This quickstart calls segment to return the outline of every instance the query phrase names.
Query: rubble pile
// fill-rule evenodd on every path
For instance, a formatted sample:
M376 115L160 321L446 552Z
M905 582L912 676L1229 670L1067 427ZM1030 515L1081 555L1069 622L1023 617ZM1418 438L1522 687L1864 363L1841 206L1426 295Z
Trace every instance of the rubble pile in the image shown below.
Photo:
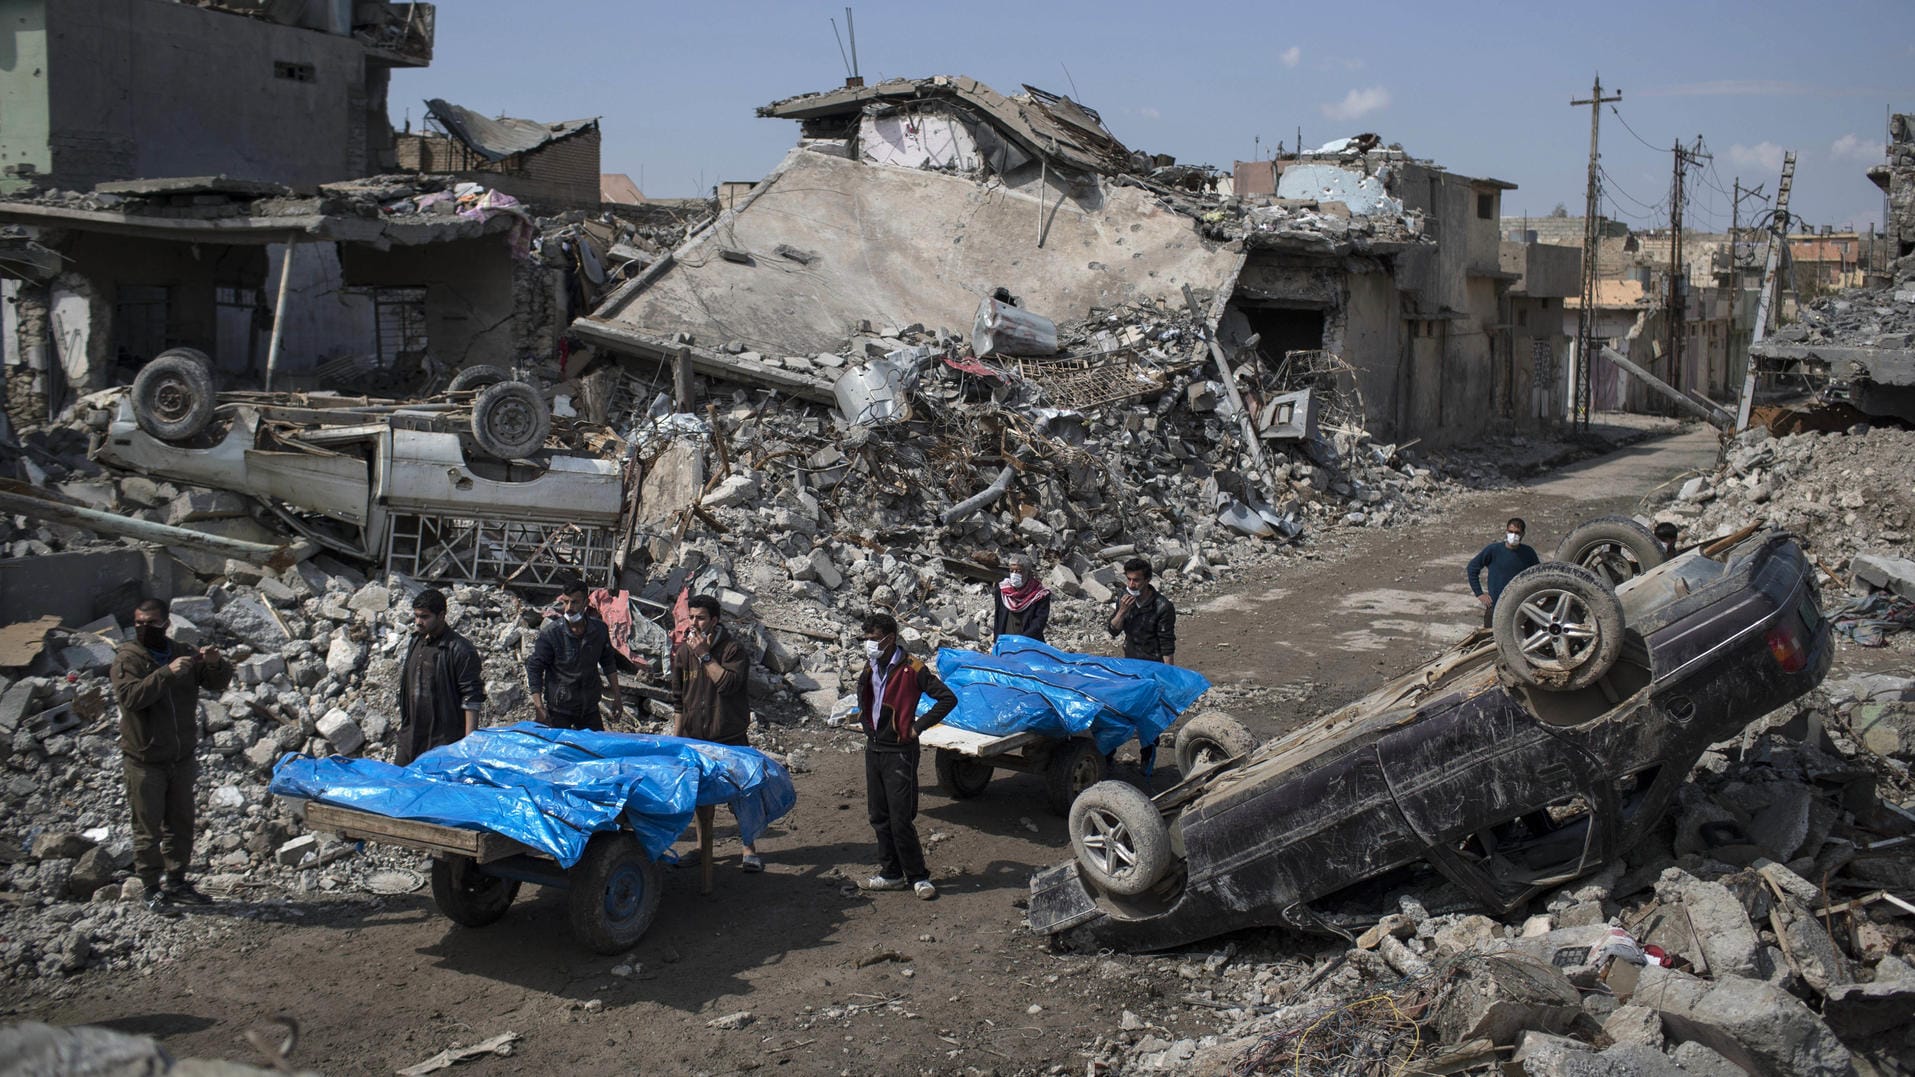
M1698 541L1735 530L1757 519L1797 534L1818 564L1839 581L1858 574L1873 576L1867 566L1871 560L1898 560L1915 530L1915 493L1907 480L1907 462L1915 451L1915 430L1859 424L1845 433L1797 432L1778 438L1755 426L1729 442L1715 472L1686 480L1671 500L1656 509L1657 518L1674 520L1684 529L1685 541ZM1869 581L1886 587L1884 577Z
M1159 1014L1125 1012L1119 1031L1098 1044L1110 1071L1351 1074L1381 1072L1503 1073L1511 1061L1533 1076L1618 1074L1863 1074L1909 1072L1915 1053L1906 1018L1915 1006L1914 862L1907 855L1915 818L1893 804L1909 798L1908 753L1883 761L1850 734L1868 700L1915 713L1915 680L1866 675L1837 682L1704 755L1670 814L1624 860L1566 886L1505 922L1461 909L1436 909L1407 894L1374 927L1345 944L1317 946L1275 933L1246 936L1215 953L1131 960L1175 963L1188 988ZM1210 1035L1172 1039L1169 1027L1214 1026Z
M1900 278L1895 287L1850 289L1815 299L1797 310L1795 320L1779 327L1765 338L1765 344L1821 344L1838 343L1850 346L1901 349L1915 347L1915 263L1901 267Z

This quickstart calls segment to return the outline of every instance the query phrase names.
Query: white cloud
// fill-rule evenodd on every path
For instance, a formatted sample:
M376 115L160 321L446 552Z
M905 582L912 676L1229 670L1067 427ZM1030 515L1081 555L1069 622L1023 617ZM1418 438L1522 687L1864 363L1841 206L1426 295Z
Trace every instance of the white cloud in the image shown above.
M1332 104L1324 104L1319 106L1324 116L1332 120L1341 121L1353 120L1388 106L1391 101L1390 93L1384 86L1350 90L1342 101Z
M1279 54L1279 61L1287 68L1295 68L1301 60L1301 48L1294 45Z
M1783 162L1784 151L1782 147L1772 142L1765 140L1753 146L1746 146L1738 143L1731 146L1728 151L1730 159L1738 165L1757 166L1770 171L1779 171Z
M1157 119L1161 117L1160 109L1153 107L1146 106L1139 109L1139 114L1143 117L1149 119Z
M1853 133L1847 133L1834 141L1829 152L1837 160L1853 160L1873 163L1880 162L1886 155L1886 147L1884 142L1866 140Z

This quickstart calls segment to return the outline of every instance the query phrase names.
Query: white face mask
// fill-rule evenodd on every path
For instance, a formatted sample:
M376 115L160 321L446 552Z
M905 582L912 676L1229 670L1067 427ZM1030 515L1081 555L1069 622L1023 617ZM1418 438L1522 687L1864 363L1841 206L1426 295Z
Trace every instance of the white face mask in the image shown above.
M1512 547L1519 545L1521 543L1522 535L1516 532L1506 532L1505 540L1506 544Z
M584 614L577 612L566 612L563 617L568 624L575 624L584 620Z
M1141 596L1141 588L1126 586L1126 594L1132 597L1137 597Z
M864 640L864 646L865 652L869 661L874 662L878 661L882 653L883 648L880 642L875 640Z
M1021 589L1024 583L1024 577L1021 572L1013 572L1008 575L1006 582L1013 589Z

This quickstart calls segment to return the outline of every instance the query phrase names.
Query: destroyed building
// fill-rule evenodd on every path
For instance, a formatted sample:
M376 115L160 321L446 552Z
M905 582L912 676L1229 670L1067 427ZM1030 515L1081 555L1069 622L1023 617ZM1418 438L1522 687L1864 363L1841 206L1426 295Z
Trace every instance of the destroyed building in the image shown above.
M505 117L492 118L437 98L426 101L428 122L437 130L396 135L396 157L401 170L441 175L457 181L482 183L542 209L596 208L601 202L600 131L597 117L549 123Z
M268 4L221 0L181 3L146 0L7 0L0 9L11 54L0 66L0 98L6 101L6 120L0 124L0 191L86 189L102 182L143 178L217 175L298 185L337 181L384 171L393 165L393 133L387 117L387 90L392 69L427 67L434 51L435 5L427 3Z

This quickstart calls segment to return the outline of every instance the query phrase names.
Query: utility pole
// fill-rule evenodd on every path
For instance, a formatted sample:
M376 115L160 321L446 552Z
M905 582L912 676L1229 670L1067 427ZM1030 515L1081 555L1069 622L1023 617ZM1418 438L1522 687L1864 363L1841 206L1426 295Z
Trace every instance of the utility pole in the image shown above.
M1682 253L1682 229L1685 206L1686 169L1688 165L1709 158L1702 150L1702 139L1699 134L1694 150L1685 150L1678 139L1673 148L1674 172L1671 202L1671 240L1668 288L1665 309L1668 326L1668 347L1669 363L1666 368L1668 384L1679 391L1683 389L1685 380L1682 360L1686 334L1686 276Z
M1580 100L1572 99L1572 107L1589 106L1591 110L1591 137L1588 164L1583 255L1582 295L1573 368L1572 422L1579 429L1587 430L1591 400L1591 368L1594 358L1595 299L1599 245L1600 186L1599 161L1599 125L1601 104L1621 100L1621 90L1609 97L1603 97L1599 75L1593 80L1591 98Z
M1737 339L1736 320L1740 297L1740 262L1738 250L1739 224L1739 207L1742 199L1761 196L1761 187L1745 190L1740 187L1738 175L1732 180L1732 220L1729 232L1728 299L1728 328L1725 341L1723 374L1726 379L1731 368Z
M1765 338L1773 306L1782 252L1789 228L1788 205L1796 161L1795 152L1786 151L1776 197L1776 206L1771 219L1771 234L1761 294L1752 333L1752 344L1761 342ZM1754 355L1746 356L1746 373L1734 429L1739 432L1748 428L1756 384L1756 367Z

